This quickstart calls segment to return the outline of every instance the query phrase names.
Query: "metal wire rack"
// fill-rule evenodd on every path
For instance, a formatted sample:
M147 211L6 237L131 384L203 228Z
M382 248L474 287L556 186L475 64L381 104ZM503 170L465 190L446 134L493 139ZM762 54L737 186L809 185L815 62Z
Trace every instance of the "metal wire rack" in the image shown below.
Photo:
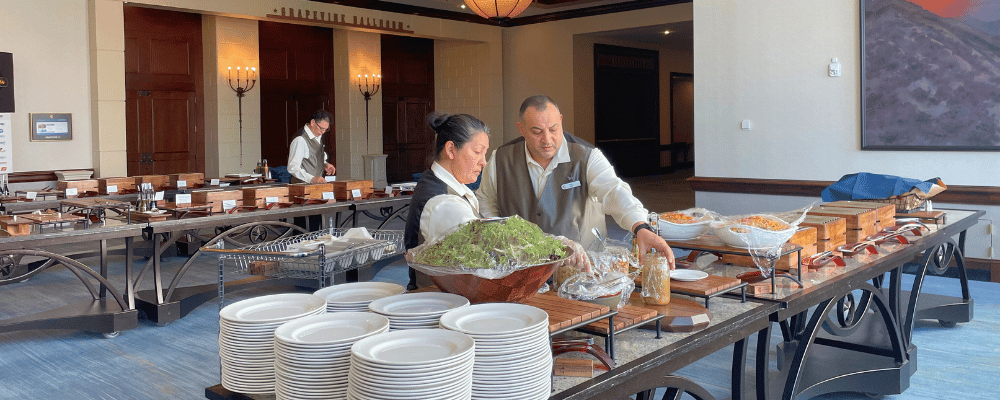
M219 254L219 289L220 301L224 295L226 276L241 275L253 275L268 278L288 278L306 280L315 280L318 287L323 288L328 282L328 277L403 253L403 232L391 230L369 230L372 239L360 238L341 239L348 229L329 228L324 230L303 234L233 249L225 249L221 240L216 246L205 246L201 251Z

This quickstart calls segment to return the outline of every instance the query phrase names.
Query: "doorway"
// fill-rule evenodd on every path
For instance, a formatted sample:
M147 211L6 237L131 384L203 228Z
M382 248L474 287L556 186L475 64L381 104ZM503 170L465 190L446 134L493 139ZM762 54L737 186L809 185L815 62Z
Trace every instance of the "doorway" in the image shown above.
M124 9L126 93L126 129L127 173L131 176L138 175L195 172L204 172L204 135L202 39L201 15L125 5Z
M639 176L659 173L659 100L658 51L600 44L594 44L595 97L594 102L595 124L595 145L601 149L620 176Z
M694 164L694 79L693 74L672 72L670 76L671 115L671 138L670 151L671 169L693 168Z
M434 41L429 39L388 35L381 35L381 52L383 95L383 150L386 155L387 182L407 182L412 180L413 174L422 172L431 165L428 161L433 147L434 134L426 122L426 116L434 111Z
M334 115L333 46L333 30L328 28L263 21L258 21L259 34L261 109L261 157L268 160L268 166L287 166L290 143L308 121L306 120L315 110L324 109ZM330 163L336 166L335 123L331 116L330 131L321 138Z

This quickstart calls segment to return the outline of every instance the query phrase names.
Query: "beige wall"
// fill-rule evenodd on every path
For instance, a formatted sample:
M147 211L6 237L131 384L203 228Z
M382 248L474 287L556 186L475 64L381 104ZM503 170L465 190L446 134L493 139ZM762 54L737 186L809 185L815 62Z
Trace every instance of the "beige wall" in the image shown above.
M259 46L257 20L252 20L209 15L204 15L202 20L204 57L205 124L206 176L221 176L229 173L250 172L260 159L261 152L260 105L260 89L256 85L242 98L242 151L240 140L240 108L239 99L229 85L230 72L235 82L238 68L259 67ZM246 79L245 73L241 78Z
M575 109L575 79L593 79L592 74L588 77L575 76L574 36L601 31L609 31L692 20L692 4L677 5L565 20L507 28L503 30L504 129L505 137L509 139L519 136L516 126L518 109L522 101L529 96L537 94L547 94L560 104L564 120L564 128L571 132L579 132L584 122L578 119L577 115L586 115Z
M365 115L366 103L358 88L357 75L381 74L381 58L380 35L372 33L334 30L334 49L335 59L334 72L336 76L335 83L337 170L338 179L361 179L365 177L362 156L368 154L382 154L382 90L375 94L369 102L367 136Z
M490 146L494 149L503 143L503 97L501 61L499 51L491 51L491 47L497 47L489 43L474 43L444 40L436 40L434 44L435 106L436 111L446 113L463 113L475 116L483 121L491 129Z
M53 0L43 2L5 1L0 16L0 52L12 52L15 84L14 91L16 112L11 114L13 133L13 162L15 172L77 168L89 168L93 165L92 142L92 125L91 74L94 68L90 63L91 38L87 35L91 3L85 0ZM73 117L73 140L57 142L30 142L29 113L71 113ZM124 90L120 95L122 103L120 115L124 116ZM102 47L115 46L101 40Z
M594 122L594 62L593 49L595 43L653 50L658 51L659 72L660 144L671 144L671 133L670 112L671 108L670 77L671 72L693 73L693 56L691 52L677 50L660 45L583 35L575 35L574 40L574 97L573 102L576 114L575 129L572 133L592 143L595 139Z

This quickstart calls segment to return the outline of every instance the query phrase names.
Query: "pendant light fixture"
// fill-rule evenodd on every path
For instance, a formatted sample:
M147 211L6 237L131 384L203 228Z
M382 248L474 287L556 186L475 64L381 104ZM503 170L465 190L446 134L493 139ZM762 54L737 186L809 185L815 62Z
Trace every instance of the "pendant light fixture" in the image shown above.
M493 21L502 22L510 19L516 16L525 10L530 4L532 0L464 0L468 7L482 17Z

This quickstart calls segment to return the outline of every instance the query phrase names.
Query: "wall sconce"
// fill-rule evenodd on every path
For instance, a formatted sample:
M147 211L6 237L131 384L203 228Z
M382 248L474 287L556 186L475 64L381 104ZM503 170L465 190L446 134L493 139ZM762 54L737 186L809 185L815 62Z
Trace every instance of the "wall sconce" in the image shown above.
M232 66L228 67L228 82L231 89L235 91L238 98L239 122L240 159L240 167L243 168L243 148L242 125L242 98L255 86L256 80L256 68L246 67L241 71L241 67L237 67L237 75L235 81L235 86L232 77ZM241 78L244 72L246 74L245 78Z
M364 86L362 86L362 75L358 74L358 85L359 91L363 96L365 100L366 110L366 137L370 144L369 127L369 102L372 98L380 89L380 85L381 75L372 74L369 82L369 75L365 74L363 78L364 80Z
M0 76L0 88L4 88L7 87L7 78L2 76Z

